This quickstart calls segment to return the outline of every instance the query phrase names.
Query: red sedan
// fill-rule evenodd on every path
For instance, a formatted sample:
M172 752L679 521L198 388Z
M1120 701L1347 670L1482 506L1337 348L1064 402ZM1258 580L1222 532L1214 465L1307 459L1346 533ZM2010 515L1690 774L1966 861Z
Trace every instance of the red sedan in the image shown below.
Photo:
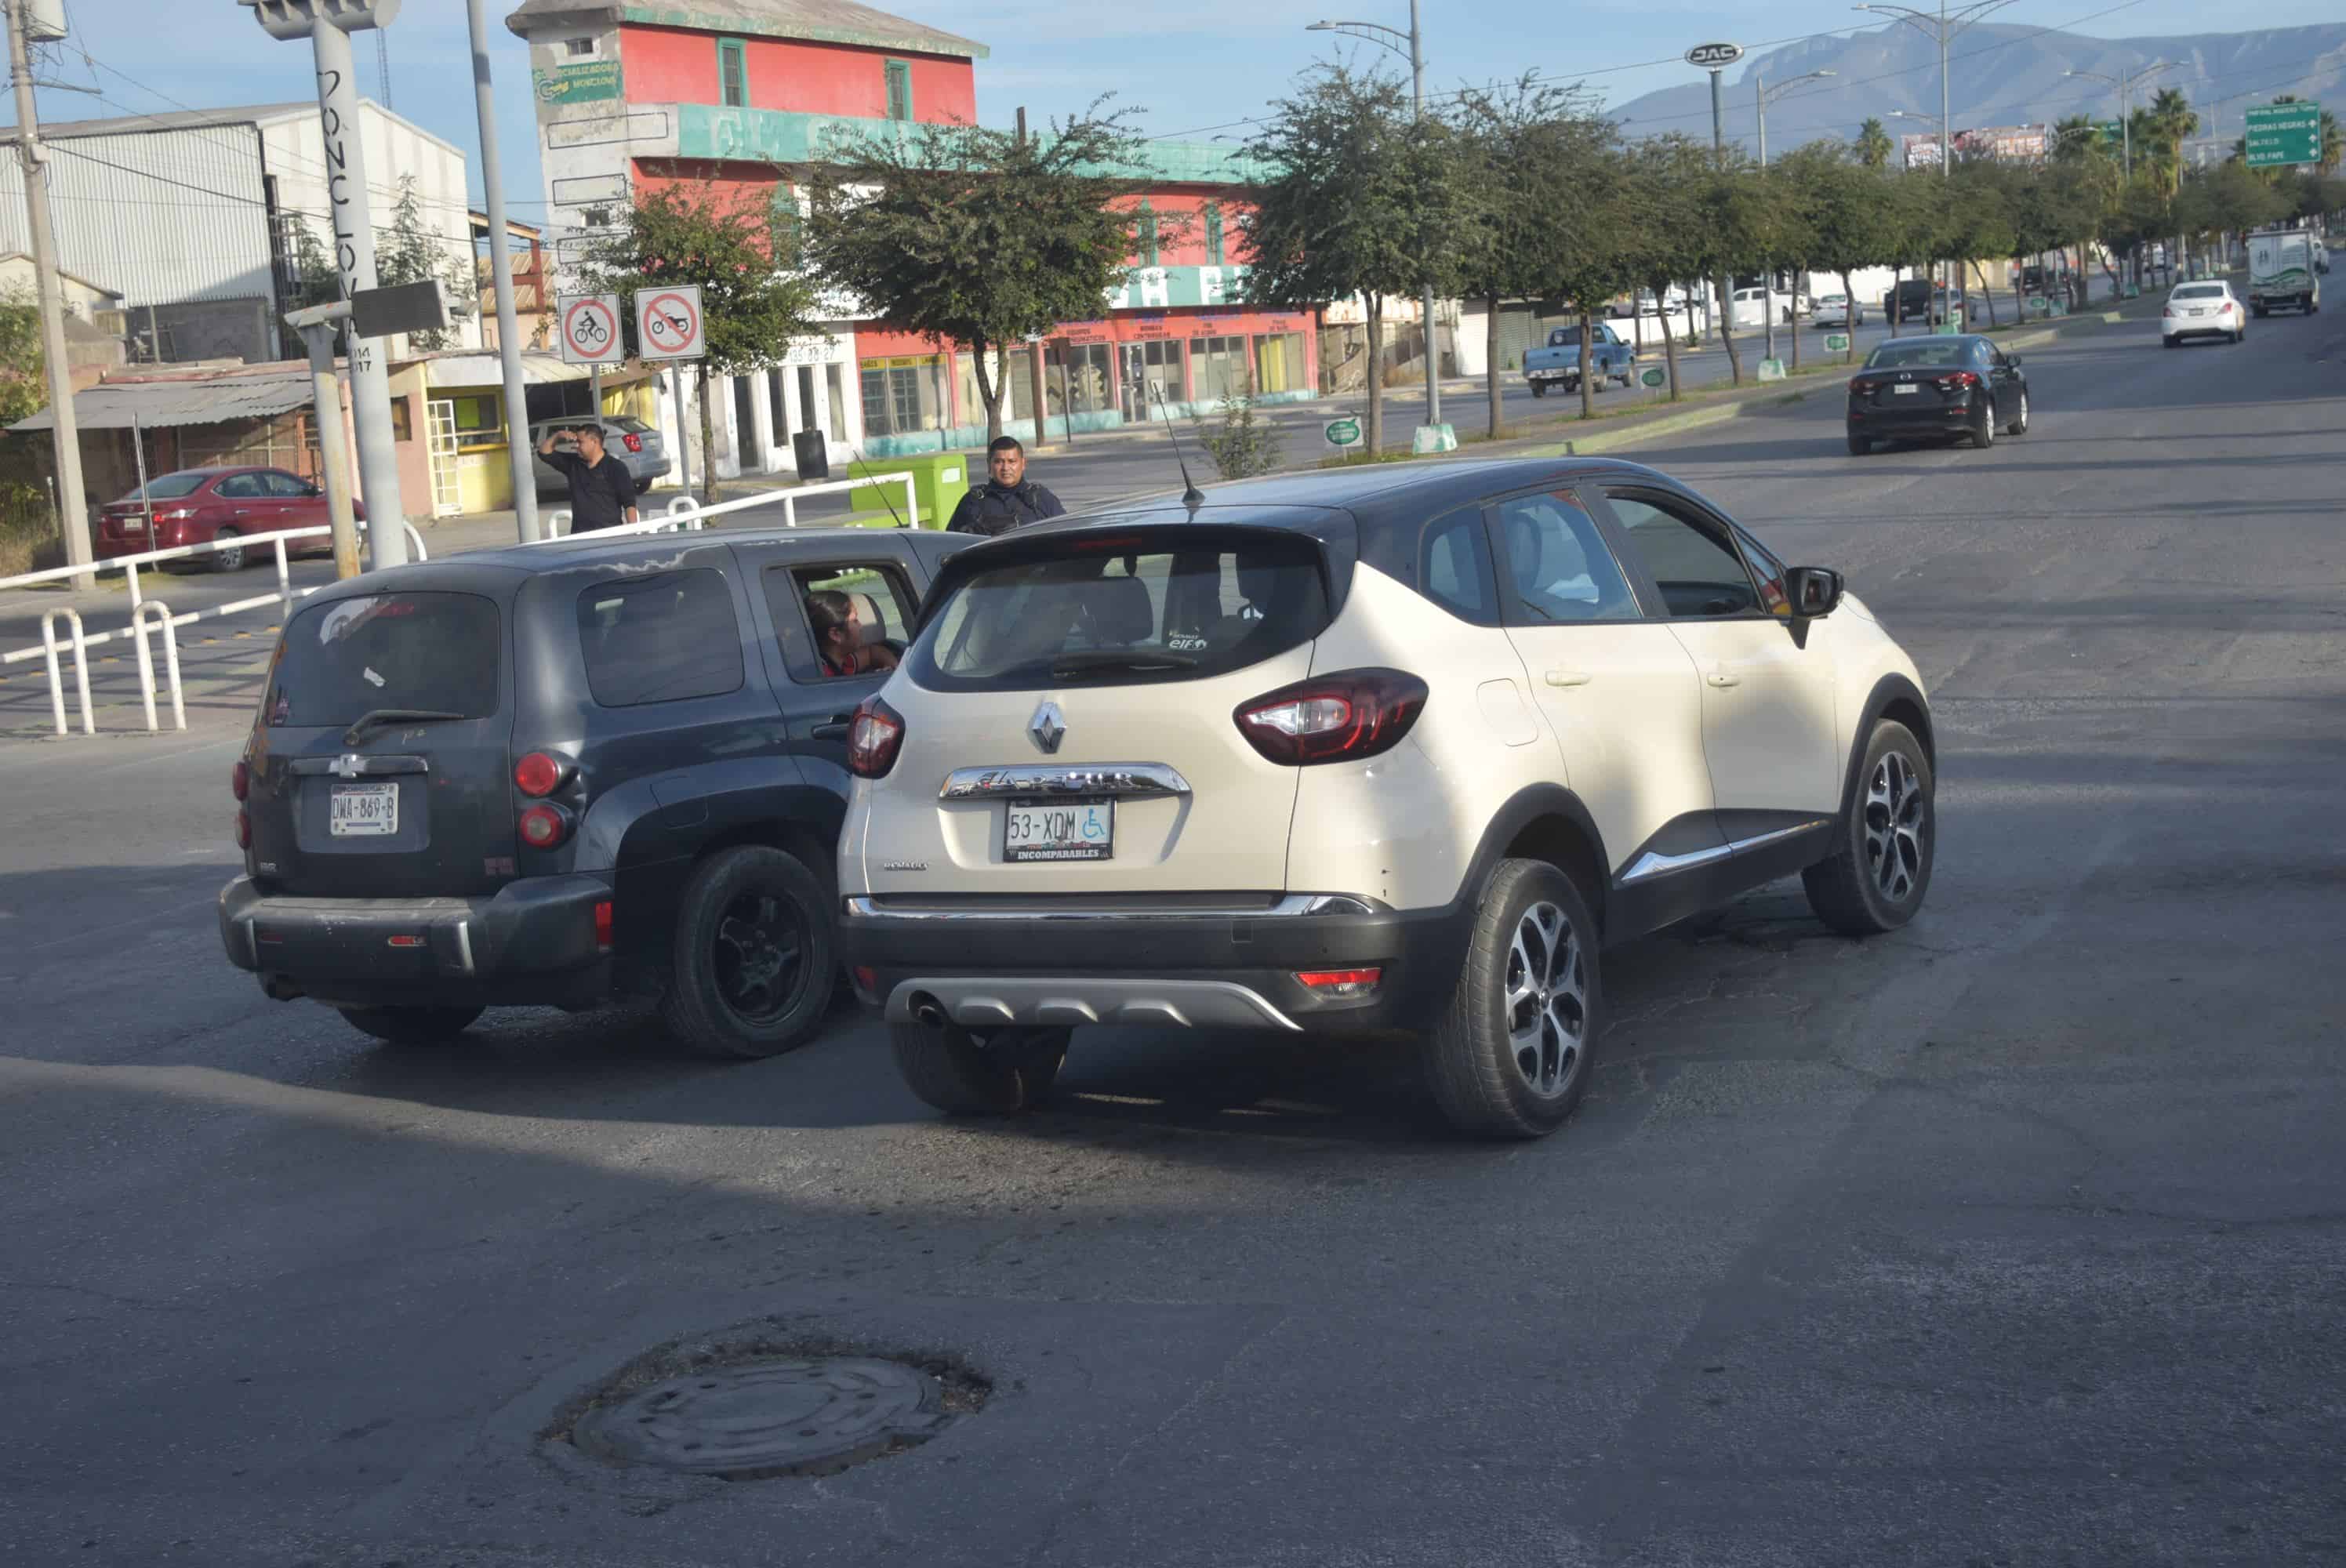
M100 511L95 550L100 560L217 540L228 546L206 555L182 558L225 572L240 571L250 559L268 553L234 541L328 524L327 502L320 487L282 470L266 467L225 466L178 471L150 480L143 491L107 504ZM288 555L332 555L332 536L323 534L288 542ZM353 514L362 524L366 516L362 504L353 500Z

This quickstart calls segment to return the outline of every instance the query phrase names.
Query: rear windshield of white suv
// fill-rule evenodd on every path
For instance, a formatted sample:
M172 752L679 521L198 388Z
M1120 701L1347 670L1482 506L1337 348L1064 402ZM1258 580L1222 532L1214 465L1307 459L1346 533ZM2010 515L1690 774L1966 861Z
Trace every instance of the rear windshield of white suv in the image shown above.
M1169 540L1163 533L1126 538L1071 537L1064 554L1022 560L979 573L954 588L911 650L913 677L933 690L1002 690L1177 681L1228 673L1275 656L1319 635L1331 618L1317 545L1310 539L1257 536L1244 541Z
M489 598L464 593L423 591L348 597L303 609L288 625L272 668L262 713L270 727L346 726L377 708L406 708L471 718L496 713L503 636L500 607Z

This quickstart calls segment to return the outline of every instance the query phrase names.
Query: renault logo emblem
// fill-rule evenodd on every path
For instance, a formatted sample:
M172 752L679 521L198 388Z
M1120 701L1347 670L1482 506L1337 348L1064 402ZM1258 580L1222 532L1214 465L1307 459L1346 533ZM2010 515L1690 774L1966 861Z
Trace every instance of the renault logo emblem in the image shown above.
M1046 699L1038 706L1027 727L1030 737L1040 750L1046 755L1056 754L1065 736L1066 727L1063 714L1055 702Z

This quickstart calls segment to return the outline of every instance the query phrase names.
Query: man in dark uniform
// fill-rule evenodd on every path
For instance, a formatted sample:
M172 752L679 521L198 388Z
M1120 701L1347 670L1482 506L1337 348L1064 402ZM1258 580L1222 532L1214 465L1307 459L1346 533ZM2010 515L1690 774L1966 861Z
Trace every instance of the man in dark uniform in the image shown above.
M1025 455L1021 443L1006 435L991 443L988 449L989 479L984 485L964 493L947 525L947 530L993 536L1035 522L1065 514L1065 507L1051 491L1025 478Z
M540 457L567 478L572 515L570 533L574 535L639 522L636 486L626 463L606 453L603 431L599 424L589 424L570 431L576 443L576 453L555 451L558 432L549 429L537 446Z

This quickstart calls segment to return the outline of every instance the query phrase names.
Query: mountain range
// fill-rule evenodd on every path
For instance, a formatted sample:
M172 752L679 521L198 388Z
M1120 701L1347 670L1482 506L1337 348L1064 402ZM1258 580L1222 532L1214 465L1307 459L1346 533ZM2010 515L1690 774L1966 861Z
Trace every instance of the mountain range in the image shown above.
M2181 87L2202 119L2200 136L2226 148L2244 132L2243 110L2282 93L2346 107L2346 23L2248 32L2108 39L2049 29L1982 23L1955 36L1949 47L1949 98L1953 128L2047 123L2078 113L2115 120L2119 109L2118 89L2107 82L2064 76L2071 70L2116 77L2163 60L2174 65L2136 86L2132 101L2139 108L2161 87ZM1879 117L1891 135L1937 133L1940 109L1938 45L1912 25L1895 23L1852 36L1811 38L1747 56L1721 76L1725 134L1749 150L1755 142L1755 87L1827 69L1833 77L1791 87L1769 103L1768 145L1771 155L1825 136L1853 139L1865 117ZM1678 131L1706 137L1711 130L1710 88L1703 75L1688 66L1689 83L1645 94L1612 110L1631 137Z

